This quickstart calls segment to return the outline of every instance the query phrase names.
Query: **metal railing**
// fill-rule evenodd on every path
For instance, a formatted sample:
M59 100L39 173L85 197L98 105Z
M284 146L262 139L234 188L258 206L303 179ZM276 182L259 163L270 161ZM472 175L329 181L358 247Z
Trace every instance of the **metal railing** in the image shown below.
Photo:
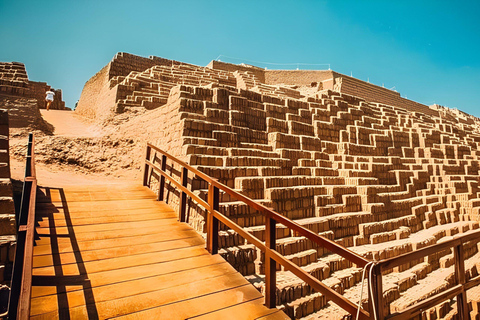
M34 150L35 144L33 134L29 133L26 161L26 167L19 213L17 220L17 242L11 284L11 289L8 306L8 319L29 319L32 282L33 252L35 229L35 210L37 183L36 176Z
M360 267L366 266L370 261L363 257L339 245L333 241L320 236L314 232L305 228L259 203L239 193L164 151L151 144L147 144L143 184L146 186L150 186L150 177L153 171L160 174L158 200L163 201L164 197L165 182L167 180L180 190L179 219L182 223L186 221L187 196L207 210L207 250L212 254L218 253L218 241L219 221L236 232L248 242L254 245L265 253L265 305L270 308L276 308L276 275L277 263L303 280L315 290L325 295L327 299L333 302L351 314L357 314L358 306L308 273L276 251L276 224L279 223L305 237L320 246L343 257ZM261 213L265 216L265 243L218 211L220 190L237 200L242 202ZM202 199L187 188L189 172L202 179L208 183L208 202ZM180 182L166 172L167 166L167 159L172 161L181 167ZM161 155L160 167L151 160L152 149ZM361 308L358 319L370 319L370 313Z

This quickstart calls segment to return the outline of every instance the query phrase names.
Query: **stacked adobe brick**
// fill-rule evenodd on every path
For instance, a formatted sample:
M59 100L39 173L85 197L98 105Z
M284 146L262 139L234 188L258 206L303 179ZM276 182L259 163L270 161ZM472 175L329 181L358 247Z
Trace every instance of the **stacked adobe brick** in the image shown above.
M55 97L50 109L65 110L65 103L62 99L62 91L59 89L56 90L52 88L44 82L29 81L24 64L17 62L0 62L0 96L7 96L31 98L36 99L38 108L43 109L46 107L45 96L46 91L51 90L55 91Z
M15 239L16 231L15 212L12 187L10 176L9 147L9 126L8 111L0 108L0 283L4 283L6 276L11 270L11 264L12 264L15 252Z
M480 121L468 115L437 111L424 106L414 109L372 102L361 97L325 90L304 98L299 91L272 83L262 83L259 76L248 69L218 70L172 64L148 67L108 81L109 90L117 88L110 105L124 104L123 108L156 109L155 115L159 116L162 137L153 143L227 185L283 214L317 233L372 259L382 259L397 256L478 228L480 209L479 171ZM404 308L453 285L453 253L448 250L418 261L412 261L387 273L384 278L385 298L390 312ZM339 256L328 252L279 224L277 228L277 251L332 288L355 302L358 298L362 270ZM302 318L315 313L314 317L339 318L344 313L289 272L278 270L277 302L292 318ZM220 235L221 255L263 291L263 255L232 231L223 228ZM221 211L260 239L264 239L264 216L221 193ZM469 242L465 245L467 279L478 274L476 265L480 258L477 246ZM189 202L188 222L199 231L204 232L205 211ZM206 184L193 175L188 179L193 191L206 198ZM167 197L170 204L176 207L178 190L167 184ZM450 305L443 304L427 312L444 317L450 310ZM179 173L178 167L168 168L173 173Z
M17 62L5 63L0 63L0 95L25 95L29 93L28 82L28 77L26 72L25 67L22 63Z
M168 106L170 114L179 114L168 126L165 135L157 144L173 153L187 159L190 164L254 199L262 202L299 223L369 258L381 259L396 256L477 228L480 203L478 182L480 132L478 122L460 118L453 121L380 104L368 103L359 98L327 91L305 101L263 95L250 91L178 86L172 89ZM392 312L452 285L453 252L446 251L441 254L397 268L385 277L386 297ZM361 277L361 270L339 256L329 253L279 225L277 250L336 290L354 300ZM329 315L342 313L288 272L279 271L278 303L293 317L299 318L318 310ZM233 232L225 230L221 233L221 255L261 288L263 256ZM264 238L263 216L222 194L221 210L238 224L247 228L260 239ZM469 277L477 274L476 263L480 257L476 245L467 244L467 270ZM188 221L199 230L203 230L204 214L192 205ZM192 188L200 195L207 195L203 183L192 177Z

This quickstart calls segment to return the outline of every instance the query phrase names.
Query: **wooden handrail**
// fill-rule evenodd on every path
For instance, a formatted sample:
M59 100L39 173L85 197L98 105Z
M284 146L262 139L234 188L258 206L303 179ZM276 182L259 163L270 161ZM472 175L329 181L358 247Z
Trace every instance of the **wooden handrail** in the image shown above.
M400 265L440 252L444 250L453 248L454 252L456 285L455 286L430 297L427 299L409 307L406 309L387 316L380 313L379 319L387 319L392 320L409 319L432 307L445 300L457 297L457 313L461 319L468 320L468 311L466 291L471 288L480 284L480 276L475 277L466 281L465 274L463 244L472 241L480 242L480 230L476 230L460 235L453 236L452 239L416 250L411 252L377 262L378 272L380 276L382 271L388 270ZM377 293L377 303L383 306L383 294L380 289Z
M365 266L371 261L339 245L333 241L325 238L285 217L257 202L241 194L202 172L155 146L147 142L144 176L144 185L149 185L151 173L154 171L160 174L160 182L158 199L163 201L163 196L165 184L165 178L181 191L179 210L179 220L182 221L186 204L186 195L206 209L208 213L207 218L207 249L214 255L218 250L218 222L221 222L236 232L248 242L253 244L265 253L266 265L266 305L271 308L275 306L275 293L276 289L275 278L276 263L278 263L307 283L313 288L344 309L351 314L356 314L359 307L320 281L280 254L275 249L275 224L279 223L304 236L319 245L343 257L361 267ZM266 243L255 237L219 211L219 189L235 199L244 203L265 215L266 225L265 235ZM186 179L189 171L208 183L208 203L201 199L187 188ZM166 172L166 164L167 158L181 167L181 182L177 181ZM162 155L161 168L151 161L151 150L154 150ZM359 319L370 319L370 313L360 308Z
M364 267L370 260L367 259L340 245L329 239L322 237L308 229L281 215L261 204L245 196L217 181L216 179L209 176L162 150L147 142L147 148L149 147L165 156L169 159L186 168L191 172L211 184L238 200L243 202L287 227L297 232L325 248L340 255L348 260L361 267Z
M34 148L35 144L33 134L30 132L27 151L25 175L20 212L18 220L17 245L13 269L10 294L8 308L8 319L14 319L25 320L30 318L30 305L32 285L33 253L35 229L35 209L37 184L35 167Z

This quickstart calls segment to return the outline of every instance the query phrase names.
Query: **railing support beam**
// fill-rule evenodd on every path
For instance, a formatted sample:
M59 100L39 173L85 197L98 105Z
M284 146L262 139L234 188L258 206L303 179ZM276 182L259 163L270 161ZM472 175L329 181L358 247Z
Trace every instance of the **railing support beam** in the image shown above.
M455 268L455 275L457 284L465 285L466 280L465 275L464 256L463 247L463 243L461 243L453 248L454 252ZM457 297L457 313L462 320L469 320L469 312L466 292L464 288L462 288L461 293Z
M187 194L183 191L182 190L180 194L179 215L179 221L181 222L185 222L186 220L186 216L187 198ZM188 183L188 169L184 167L181 170L181 183L183 187L187 187Z
M208 203L210 207L207 218L207 250L212 254L218 254L218 234L219 228L218 219L214 215L214 211L219 209L219 189L215 186L209 183L208 199Z
M164 200L165 178L163 175L160 175L160 179L158 195L158 201L162 201ZM167 158L165 155L162 155L161 162L161 168L162 172L165 172L166 168L166 164Z
M146 162L144 168L143 182L143 186L149 186L149 172L150 174L149 166ZM149 161L150 161L151 153L151 147L147 145L145 159Z
M267 249L265 256L265 305L269 308L276 308L276 261L271 258ZM276 250L276 221L268 216L265 218L266 222L265 236L266 242L266 247L273 250Z
M383 320L385 317L384 309L383 288L382 276L381 269L381 265L376 265L373 267L372 274L373 278L371 280L372 289L373 293L373 297L370 297L374 303L374 307L372 307L369 311L371 315L375 313L377 315L376 319L380 319Z

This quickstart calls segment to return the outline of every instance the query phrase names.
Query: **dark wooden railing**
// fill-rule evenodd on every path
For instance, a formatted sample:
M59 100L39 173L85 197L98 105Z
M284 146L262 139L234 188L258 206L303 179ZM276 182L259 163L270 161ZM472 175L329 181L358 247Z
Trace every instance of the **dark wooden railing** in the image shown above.
M480 229L463 235L456 235L450 240L419 249L415 251L400 255L396 257L377 262L373 270L374 278L376 278L375 284L373 290L376 301L378 319L399 320L421 317L422 312L442 302L457 297L457 313L460 319L469 320L469 312L467 302L466 290L467 290L480 284L480 275L466 281L463 245L469 241L480 242ZM453 249L455 264L455 273L456 285L444 291L411 306L399 312L389 315L384 314L384 308L379 306L384 306L381 276L382 272L404 264L410 261L414 261L425 257L452 248Z
M327 299L333 302L351 314L357 315L358 306L327 286L276 251L276 224L279 223L314 242L318 245L347 259L360 267L366 266L370 261L363 257L303 227L259 203L239 193L153 145L147 144L143 184L149 187L151 175L153 171L160 175L158 199L164 201L164 192L166 179L180 190L179 220L183 222L186 218L187 196L207 210L207 241L206 246L208 251L213 254L218 253L218 241L219 221L236 232L248 242L253 244L265 253L265 303L267 307L272 308L276 307L276 271L278 263L307 283L315 290L325 295ZM245 203L265 216L265 243L219 212L219 200L220 190L237 200ZM187 185L189 172L202 179L208 183L208 199L205 201L188 189ZM180 182L166 172L166 165L167 159L181 167ZM160 166L151 161L152 150L161 155ZM370 313L361 308L358 319L370 319Z
M30 305L32 282L32 272L33 252L35 229L35 209L37 182L36 177L34 153L34 137L30 132L27 150L25 176L24 180L20 207L19 214L17 218L17 243L12 276L10 297L8 307L8 319L29 319L30 313Z

